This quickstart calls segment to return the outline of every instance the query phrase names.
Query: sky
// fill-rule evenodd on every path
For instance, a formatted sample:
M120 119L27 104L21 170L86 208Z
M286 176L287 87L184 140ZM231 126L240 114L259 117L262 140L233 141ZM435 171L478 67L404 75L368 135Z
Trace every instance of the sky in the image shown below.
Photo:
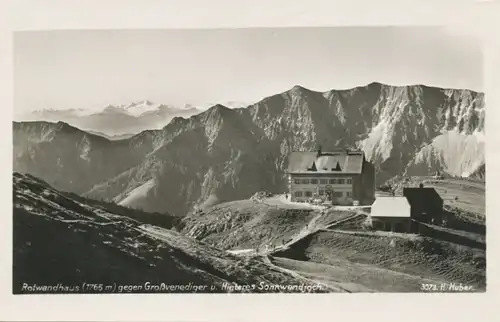
M40 109L84 109L99 110L108 105L120 105L144 100L177 106L191 105L204 106L232 101L251 104L263 98L289 89L297 84L313 90L324 91L362 86L374 81L396 85L422 84L450 88L462 88L483 91L482 53L479 40L462 30L440 27L398 27L237 28L233 29L96 30L23 31L14 33L14 105L16 114Z

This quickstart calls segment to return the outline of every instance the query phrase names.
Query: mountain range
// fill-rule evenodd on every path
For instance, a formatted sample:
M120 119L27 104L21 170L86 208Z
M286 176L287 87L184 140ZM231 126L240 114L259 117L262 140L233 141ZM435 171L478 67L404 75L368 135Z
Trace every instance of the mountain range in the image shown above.
M362 149L368 159L376 165L378 185L397 175L417 176L433 174L437 170L453 176L466 176L477 173L484 164L484 94L468 90L435 88L421 85L399 86L373 83L351 89L319 92L296 86L285 92L270 96L245 108L231 108L218 104L200 113L185 118L176 116L163 128L156 130L146 130L129 138L114 141L79 129L76 124L40 122L14 122L14 171L29 173L41 178L60 190L74 192L98 199L112 200L119 204L149 211L166 211L179 217L196 208L203 208L220 202L246 198L258 191L281 192L286 190L285 172L289 152L315 149L319 144L326 150L337 147L352 147Z
M40 121L57 122L61 121L72 125L78 128L112 139L117 139L131 136L128 134L136 134L142 131L152 129L160 129L167 124L173 118L178 116L187 117L201 112L201 110L191 106L186 106L182 108L174 107L161 104L155 104L147 100L145 101L135 102L131 104L118 106L110 105L99 111L87 111L80 109L52 110L38 110L19 115L15 118L20 121Z

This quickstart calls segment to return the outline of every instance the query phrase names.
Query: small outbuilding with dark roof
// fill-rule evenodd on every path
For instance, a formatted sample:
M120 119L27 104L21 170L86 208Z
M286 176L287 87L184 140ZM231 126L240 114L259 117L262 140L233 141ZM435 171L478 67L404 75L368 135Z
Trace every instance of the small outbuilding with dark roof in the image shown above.
M419 187L403 188L403 195L408 201L411 207L411 215L412 219L423 222L434 223L438 223L442 221L443 209L444 204L443 200L434 188L425 187L421 184Z

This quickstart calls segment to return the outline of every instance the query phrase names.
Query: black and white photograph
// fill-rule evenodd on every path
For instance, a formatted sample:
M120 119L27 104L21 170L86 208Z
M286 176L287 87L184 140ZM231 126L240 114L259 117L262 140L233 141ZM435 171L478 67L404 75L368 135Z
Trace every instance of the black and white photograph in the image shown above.
M24 30L13 34L14 93L13 148L13 240L12 293L19 297L30 294L243 293L481 293L486 291L486 191L484 58L479 38L446 25L438 26L386 26L270 27L193 29Z

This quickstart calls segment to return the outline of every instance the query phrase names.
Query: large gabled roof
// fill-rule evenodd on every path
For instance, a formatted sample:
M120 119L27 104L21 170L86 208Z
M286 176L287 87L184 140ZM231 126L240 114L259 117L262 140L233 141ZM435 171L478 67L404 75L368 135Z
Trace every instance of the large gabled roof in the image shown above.
M289 158L288 173L339 173L360 174L362 171L364 156L362 152L342 151L344 152L323 152L320 154L316 152L291 152Z

